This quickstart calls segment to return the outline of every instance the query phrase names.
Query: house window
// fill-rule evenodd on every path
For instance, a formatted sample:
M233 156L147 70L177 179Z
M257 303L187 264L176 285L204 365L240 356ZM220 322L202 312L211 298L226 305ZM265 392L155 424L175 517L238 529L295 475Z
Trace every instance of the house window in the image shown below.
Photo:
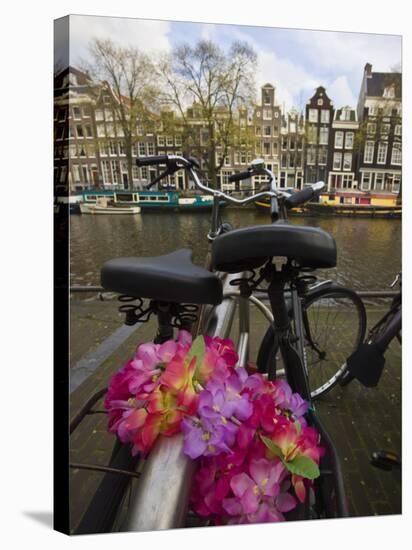
M157 139L158 146L163 147L164 147L165 143L165 140L164 136L158 136Z
M303 141L301 137L299 137L297 143L297 148L298 150L302 150L303 146Z
M294 122L290 122L290 124L289 129L290 133L296 133L296 123Z
M73 107L73 117L76 121L77 120L81 119L81 109L78 107Z
M175 136L175 145L179 147L182 146L182 136L178 135L180 136Z
M272 118L272 110L270 109L263 109L263 119L266 120L271 120Z
M155 153L154 147L154 143L152 142L148 142L147 147L147 152L148 156L153 156Z
M281 166L282 168L286 168L287 166L287 154L282 154L281 159Z
M240 164L240 155L238 151L236 151L234 155L234 162L236 165Z
M281 143L282 147L281 146L282 150L286 150L287 148L288 140L286 136L283 136L282 139L282 145Z
M380 164L385 164L386 162L387 152L388 146L387 142L379 142L377 154L377 163Z
M109 109L105 109L104 111L105 115L105 120L108 121L112 122L114 120L113 116L113 112L110 110Z
M349 171L351 170L352 162L352 153L345 153L343 159L343 170L345 171Z
M69 148L69 158L73 158L77 157L77 150L76 145L70 145Z
M341 131L337 131L335 134L335 148L343 148L343 139L344 133Z
M83 109L83 117L90 117L91 115L91 110L90 106L84 106Z
M104 113L102 109L96 109L95 112L95 117L96 121L103 121L104 119Z
M381 134L384 135L388 135L390 131L390 124L386 123L384 124L382 124L381 130Z
M104 184L110 184L111 182L111 176L110 165L109 161L105 160L102 161L103 176L103 180Z
M246 164L247 162L247 155L245 151L242 151L240 155L240 163L242 164Z
M342 153L338 152L335 152L333 156L333 170L339 170L341 169L342 157Z
M140 169L141 173L141 177L143 180L147 180L148 178L148 169L147 167L143 167Z
M138 169L137 165L133 164L132 167L132 176L133 180L138 180L139 178L139 167Z
M363 172L362 174L361 189L366 191L370 189L370 187L372 179L372 173L370 172Z
M350 189L352 188L353 176L352 174L344 174L343 176L342 183L342 187L345 189Z
M230 166L230 157L228 156L227 155L224 159L224 165L226 166Z
M329 123L330 119L330 111L325 109L322 109L321 112L321 123Z
M394 134L398 136L401 136L402 132L402 128L401 124L396 124L394 130Z
M376 130L376 123L368 123L367 126L367 134L375 134Z
M146 156L146 144L143 142L139 142L138 146L139 156Z
M105 137L105 129L104 124L98 124L97 127L97 136L100 137Z
M263 147L263 151L265 156L269 156L270 154L270 143L266 142L264 142Z
M73 178L75 183L80 183L80 170L79 165L74 165L73 163L72 168Z
M315 126L309 126L308 131L308 142L311 143L316 144L317 142L317 127Z
M118 161L114 160L112 162L111 160L112 176L113 180L112 178L113 183L117 184L119 181L119 165Z
M365 145L364 158L364 162L367 163L371 163L373 162L374 150L374 142L372 141L367 141Z
M83 138L84 136L83 127L81 125L77 125L76 127L77 137L79 138Z
M121 140L118 144L118 147L119 155L126 155L125 147L125 143L122 141Z
M352 149L353 147L354 137L354 133L352 132L346 132L345 139L345 148L348 149Z
M173 136L167 136L166 139L166 144L168 147L172 147L174 144Z
M260 136L261 134L261 127L259 126L257 126L255 130L257 136Z
M327 145L328 143L328 137L329 129L326 127L321 127L320 130L319 140L319 144L323 145Z
M86 137L88 138L93 137L92 127L90 125L86 125L85 127L86 133Z
M318 157L318 161L319 165L326 165L327 161L327 148L319 148Z
M88 156L89 157L91 158L96 156L95 147L94 145L90 144L86 146L88 147L87 148Z
M396 165L401 165L402 163L402 152L401 145L398 143L394 143L393 146L392 151L391 164Z
M109 152L111 156L115 156L117 155L117 151L116 142L112 141L109 144Z
M394 174L393 179L392 188L392 192L395 193L399 193L400 187L400 182L401 178L400 175Z
M291 154L289 156L288 154L289 160L289 168L294 168L295 166L295 161L294 156L295 155Z
M108 104L110 104L110 96L108 95L103 95L103 103Z
M263 101L265 105L270 105L271 103L271 96L269 90L263 90Z
M312 122L317 123L318 121L318 110L316 109L309 109L309 122Z
M323 104L323 99L318 99L317 101L317 105L322 106Z
M118 124L116 125L117 135L119 137L124 137L124 131L122 126Z
M316 158L316 152L314 147L309 146L307 149L307 164L311 165L315 164Z
M267 136L271 136L271 126L265 126L264 129L264 135Z
M107 156L108 154L108 148L106 144L105 143L101 143L99 146L100 155L103 156Z
M277 142L273 142L272 145L273 150L273 154L276 155L278 154L278 142L276 141Z
M384 190L383 189L384 179L384 174L382 173L376 173L375 176L375 190L380 191Z
M295 150L295 139L294 137L290 137L290 141L289 146L290 150Z

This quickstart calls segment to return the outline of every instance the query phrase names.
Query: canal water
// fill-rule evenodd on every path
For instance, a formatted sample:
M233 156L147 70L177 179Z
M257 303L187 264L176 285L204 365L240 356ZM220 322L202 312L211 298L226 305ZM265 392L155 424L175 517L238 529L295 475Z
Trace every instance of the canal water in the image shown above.
M70 268L72 285L100 285L99 274L102 264L110 258L122 256L153 256L168 253L179 248L185 247L193 249L193 262L202 265L205 259L208 245L207 234L210 223L210 213L156 213L150 212L135 216L111 216L71 215L70 220ZM320 276L330 278L342 284L359 290L386 289L401 266L401 221L389 219L325 218L297 218L290 219L291 223L318 226L332 234L336 241L338 252L338 264L336 268L320 272ZM223 218L231 223L236 228L256 224L269 223L268 216L255 210L225 209Z

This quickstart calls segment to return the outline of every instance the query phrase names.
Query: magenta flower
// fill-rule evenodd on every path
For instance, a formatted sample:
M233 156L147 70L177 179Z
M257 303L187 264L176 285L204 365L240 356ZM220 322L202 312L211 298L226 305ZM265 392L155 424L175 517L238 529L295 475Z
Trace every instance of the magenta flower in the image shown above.
M184 445L183 450L190 458L194 459L200 456L215 456L223 452L230 453L231 450L227 443L227 438L231 435L232 440L234 440L234 433L238 427L228 422L226 426L222 424L214 424L206 419L199 421L196 419L186 418L181 421L181 430L184 435Z
M249 475L244 472L233 477L230 483L231 488L234 494L234 498L224 499L223 506L229 515L238 515L256 513L261 502L268 500L268 497L277 497L280 492L280 484L283 479L287 475L287 471L279 459L270 461L263 458L256 460L251 460L249 464Z

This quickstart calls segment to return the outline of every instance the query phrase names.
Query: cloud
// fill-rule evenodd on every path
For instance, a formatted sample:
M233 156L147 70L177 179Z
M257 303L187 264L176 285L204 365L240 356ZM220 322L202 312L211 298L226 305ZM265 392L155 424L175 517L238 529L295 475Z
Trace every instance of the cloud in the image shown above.
M344 75L338 77L332 82L327 86L327 93L334 103L334 107L337 108L348 105L354 107L356 106L357 100L354 95L349 85L348 78Z
M165 21L145 20L126 18L88 16L70 16L70 62L75 65L78 64L81 58L87 59L88 53L88 45L91 39L95 37L100 38L110 38L118 44L125 47L131 46L144 50L148 53L158 50L170 50L171 46L169 38L171 23Z

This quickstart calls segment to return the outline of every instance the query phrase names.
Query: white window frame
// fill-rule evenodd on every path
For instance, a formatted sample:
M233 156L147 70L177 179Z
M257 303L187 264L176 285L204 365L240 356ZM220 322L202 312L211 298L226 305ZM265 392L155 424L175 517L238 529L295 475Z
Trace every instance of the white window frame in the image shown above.
M371 187L372 177L373 179L373 173L371 172L362 172L361 189L365 191L369 191ZM366 187L365 182L366 177L364 176L368 176L368 182Z
M165 138L166 137L158 135L160 136L157 136L157 142L158 146L163 147L165 146Z
M364 154L364 158L363 160L365 164L372 164L373 162L374 152L375 146L375 142L371 141L366 141L365 144Z
M333 157L333 170L341 170L342 162L342 153L340 152L334 152Z
M372 135L376 133L376 128L377 126L375 122L368 122L367 125L367 134L368 134Z
M263 120L272 120L273 116L272 115L272 109L264 108L263 109Z
M354 132L346 132L345 135L345 149L353 149L354 137Z
M401 175L399 174L394 174L393 176L392 189L392 193L399 193L400 186L401 180ZM396 189L395 187L396 185Z
M318 116L319 110L317 109L309 109L309 117L308 115L309 122L318 123L319 115Z
M391 160L391 164L394 165L398 166L402 165L402 151L401 144L399 143L393 143L392 148Z
M330 119L330 111L327 109L322 109L321 112L321 123L328 123L329 125Z
M342 131L336 131L335 136L334 145L335 149L343 149L344 137L344 132Z
M342 179L341 185L343 189L352 189L353 183L353 174L343 174ZM345 185L346 182L346 187Z
M345 152L343 156L343 167L342 167L344 171L351 171L352 163L352 153L347 153Z
M378 144L377 157L377 164L384 164L386 163L388 147L388 143L380 141Z
M327 148L321 147L318 150L318 164L322 166L326 166L327 162L328 153ZM323 159L321 155L325 155Z
M402 134L402 125L400 124L396 124L394 128L394 135L401 136Z
M320 127L319 136L319 145L328 145L329 135L329 128L325 127ZM322 138L325 138L326 135L326 140Z
M144 142L138 142L138 151L139 157L142 156L146 156L146 143Z

